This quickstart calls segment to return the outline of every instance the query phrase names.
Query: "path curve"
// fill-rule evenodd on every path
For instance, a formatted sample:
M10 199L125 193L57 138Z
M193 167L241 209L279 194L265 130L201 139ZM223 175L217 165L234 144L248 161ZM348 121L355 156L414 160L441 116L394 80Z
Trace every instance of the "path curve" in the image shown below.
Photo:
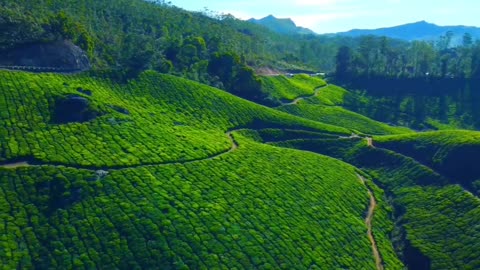
M282 101L282 105L279 106L279 107L291 105L297 105L300 100L304 100L304 99L312 97L317 96L320 91L325 88L329 86L327 83L326 85L319 87L315 89L314 94L310 95L297 97L297 98L290 102L284 103Z
M367 234L369 239L371 243L373 255L375 260L376 268L378 270L384 270L382 259L375 240L373 233L372 226L372 222L374 214L375 209L377 205L377 203L374 196L372 191L371 190L366 184L365 178L357 173L357 176L365 187L366 187L369 195L370 201L370 202L366 219L365 218L365 223L367 227Z
M231 147L229 149L214 155L208 157L189 160L183 161L172 161L156 163L145 163L137 165L127 166L118 165L114 166L104 166L82 165L77 165L67 164L56 162L48 162L37 160L33 158L17 159L14 161L7 163L0 164L0 168L9 169L14 169L23 167L42 166L47 166L62 167L80 169L95 171L113 171L127 169L133 169L138 168L158 166L175 165L181 165L193 163L202 161L211 160L230 153L238 149L239 145L235 139L233 133L236 132L251 129L245 128L238 128L226 132L225 134L229 139L231 143ZM310 130L284 129L285 130L306 131ZM352 137L357 138L353 135L348 138Z
M127 169L131 169L149 167L157 166L176 165L182 165L187 164L214 159L232 152L238 148L238 144L233 135L233 132L242 130L244 129L235 129L237 130L232 130L225 133L231 142L232 146L228 150L214 155L209 157L184 161L174 161L159 163L145 163L140 165L126 166L105 166L101 167L93 166L89 166L65 164L52 162L47 162L35 160L28 161L28 160L19 161L3 164L0 165L0 168L9 169L14 169L23 167L42 166L67 167L65 168L86 169L84 170L98 171L100 170L105 171L113 171Z

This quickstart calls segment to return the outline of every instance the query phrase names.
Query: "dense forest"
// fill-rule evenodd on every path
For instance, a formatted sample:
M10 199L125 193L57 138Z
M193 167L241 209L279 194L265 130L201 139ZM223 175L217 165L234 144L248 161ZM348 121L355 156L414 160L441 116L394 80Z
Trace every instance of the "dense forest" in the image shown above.
M251 68L268 67L284 70L333 70L335 64L333 58L328 56L334 55L339 44L350 44L351 39L307 36L286 36L275 33L261 26L239 20L230 15L219 14L206 10L202 12L188 12L162 1L125 0L111 1L13 1L1 0L0 5L0 25L3 30L0 34L0 50L7 51L12 48L38 43L46 43L61 39L71 40L88 54L93 70L114 71L117 77L132 77L144 70L149 69L184 77L224 89L236 94L252 100L269 103L259 89L259 81ZM246 86L234 88L240 82Z
M469 33L463 34L463 45L451 47L452 33L447 33L436 42L414 41L409 43L390 40L384 37L366 36L359 38L359 46L353 49L346 46L339 47L336 57L336 64L335 81L355 91L355 95L351 95L347 100L346 106L355 111L381 121L398 125L406 125L420 130L442 128L443 124L460 128L476 129L480 128L480 117L478 108L480 101L480 40L474 41Z
M359 78L383 77L396 78L440 77L471 78L478 77L480 73L480 43L465 32L463 46L451 47L452 34L447 32L436 44L420 41L411 43L382 37L371 36L355 38L314 35L282 35L255 24L237 19L230 15L216 13L207 9L201 12L188 12L163 1L124 0L112 1L14 1L2 0L0 10L0 25L3 30L0 34L0 51L7 52L13 48L67 39L72 41L86 52L94 70L101 70L120 79L133 77L142 71L149 69L184 77L223 89L242 97L271 106L279 105L279 101L270 96L255 72L256 68L267 67L285 71L306 70L335 74L335 78L341 83L350 83Z
M441 36L437 42L417 41L409 42L396 42L385 37L365 36L359 38L359 46L356 48L345 46L340 47L336 56L336 74L339 80L348 80L352 78L359 77L422 78L428 77L441 78L480 78L480 41L475 41L468 32L463 35L463 42L461 46L452 46L453 32L448 32Z
M208 62L214 54L233 53L250 66L274 65L281 68L291 68L330 69L334 67L333 59L325 55L335 55L336 45L340 41L334 38L283 36L251 23L239 20L228 14L219 14L206 10L202 12L188 12L162 1L125 0L111 1L11 1L1 0L1 21L3 31L0 42L1 49L34 42L44 42L58 38L68 38L88 52L94 68L128 68L138 70L149 68L164 72L171 72L187 76L194 79L202 80L201 76L206 74ZM340 39L347 43L349 39Z

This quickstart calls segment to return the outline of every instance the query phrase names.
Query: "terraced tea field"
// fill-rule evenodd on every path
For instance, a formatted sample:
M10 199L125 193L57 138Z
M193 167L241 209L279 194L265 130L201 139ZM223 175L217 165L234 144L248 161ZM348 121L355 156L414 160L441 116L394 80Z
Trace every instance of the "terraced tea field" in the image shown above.
M420 133L374 121L340 107L346 90L306 76L271 79L282 81L283 88L300 83L312 91L290 93L293 100L307 93L297 103L275 108L269 108L238 98L220 90L180 78L148 71L133 80L123 84L83 74L69 75L0 71L0 163L0 233L1 237L0 258L4 269L56 268L69 269L326 269L402 269L408 267L454 268L462 266L477 268L480 262L477 248L479 208L474 169L466 177L452 178L448 168L455 168L454 158L467 149L471 155L476 155L477 133L464 131ZM369 137L363 134L396 134Z

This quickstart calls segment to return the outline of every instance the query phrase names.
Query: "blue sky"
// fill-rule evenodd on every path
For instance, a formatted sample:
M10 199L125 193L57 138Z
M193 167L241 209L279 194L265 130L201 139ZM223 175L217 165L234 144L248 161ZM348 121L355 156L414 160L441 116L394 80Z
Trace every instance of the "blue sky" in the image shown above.
M440 25L459 25L480 26L480 0L289 0L261 0L253 1L239 0L235 1L215 0L171 0L173 5L192 11L201 11L206 8L219 13L229 13L238 18L245 19L253 17L258 19L271 14L280 18L292 18L300 26L307 27L319 33L346 31L355 28L368 29L393 26L423 20Z

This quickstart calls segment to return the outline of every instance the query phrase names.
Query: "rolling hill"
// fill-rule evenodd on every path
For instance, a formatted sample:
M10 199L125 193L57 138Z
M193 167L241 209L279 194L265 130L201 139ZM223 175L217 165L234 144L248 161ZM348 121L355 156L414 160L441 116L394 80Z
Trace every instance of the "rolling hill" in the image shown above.
M276 108L262 106L217 89L178 77L148 71L127 82L118 83L93 72L67 75L63 74L0 71L1 114L0 169L0 217L5 221L0 228L4 241L0 253L3 268L163 268L167 269L236 268L294 269L321 268L411 269L454 268L462 264L475 268L480 263L475 242L480 232L469 224L478 223L478 172L468 171L469 158L475 155L478 133L470 131L448 131L416 133L406 128L392 127L342 108L349 91L316 78L304 75L268 77L270 91L279 98L294 101ZM363 134L393 134L365 139ZM466 175L454 169L463 163Z
M8 108L2 115L1 187L2 231L6 245L1 246L3 267L10 268L50 267L57 266L69 268L185 268L221 267L232 268L306 268L318 266L373 268L375 264L363 214L369 205L368 190L357 177L357 168L329 157L293 150L285 150L256 142L246 129L269 127L285 128L325 133L335 136L352 132L346 129L300 118L246 101L216 89L180 78L148 72L125 85L113 84L107 80L83 75L36 74L2 71L2 106ZM386 263L401 265L388 241L378 245ZM69 108L58 115L58 110L68 101ZM377 221L388 225L387 213ZM387 237L388 227L380 233L378 237ZM331 255L350 250L342 257ZM316 168L314 173L307 173L310 168Z
M386 39L325 38L295 26L291 20L267 17L275 31L225 15L217 16L182 10L164 1L122 0L3 1L0 10L0 77L0 269L378 269L480 269L480 171L477 164L480 136L478 131L453 129L458 120L473 128L478 113L476 85L463 79L395 78L410 73L408 66L417 60L415 53L398 62L404 51L419 52L407 42L389 46ZM259 77L254 71L258 66L281 70L317 67L332 61L340 43L353 46L344 50L346 67L367 67L363 82L372 89L339 87L334 79L304 74ZM453 69L456 51L467 54L463 68L475 76L477 46L446 49L449 54L433 58ZM417 131L401 125L428 128L428 132ZM402 68L401 74L387 64L391 61ZM425 42L425 51L437 52ZM379 82L391 80L390 88Z

